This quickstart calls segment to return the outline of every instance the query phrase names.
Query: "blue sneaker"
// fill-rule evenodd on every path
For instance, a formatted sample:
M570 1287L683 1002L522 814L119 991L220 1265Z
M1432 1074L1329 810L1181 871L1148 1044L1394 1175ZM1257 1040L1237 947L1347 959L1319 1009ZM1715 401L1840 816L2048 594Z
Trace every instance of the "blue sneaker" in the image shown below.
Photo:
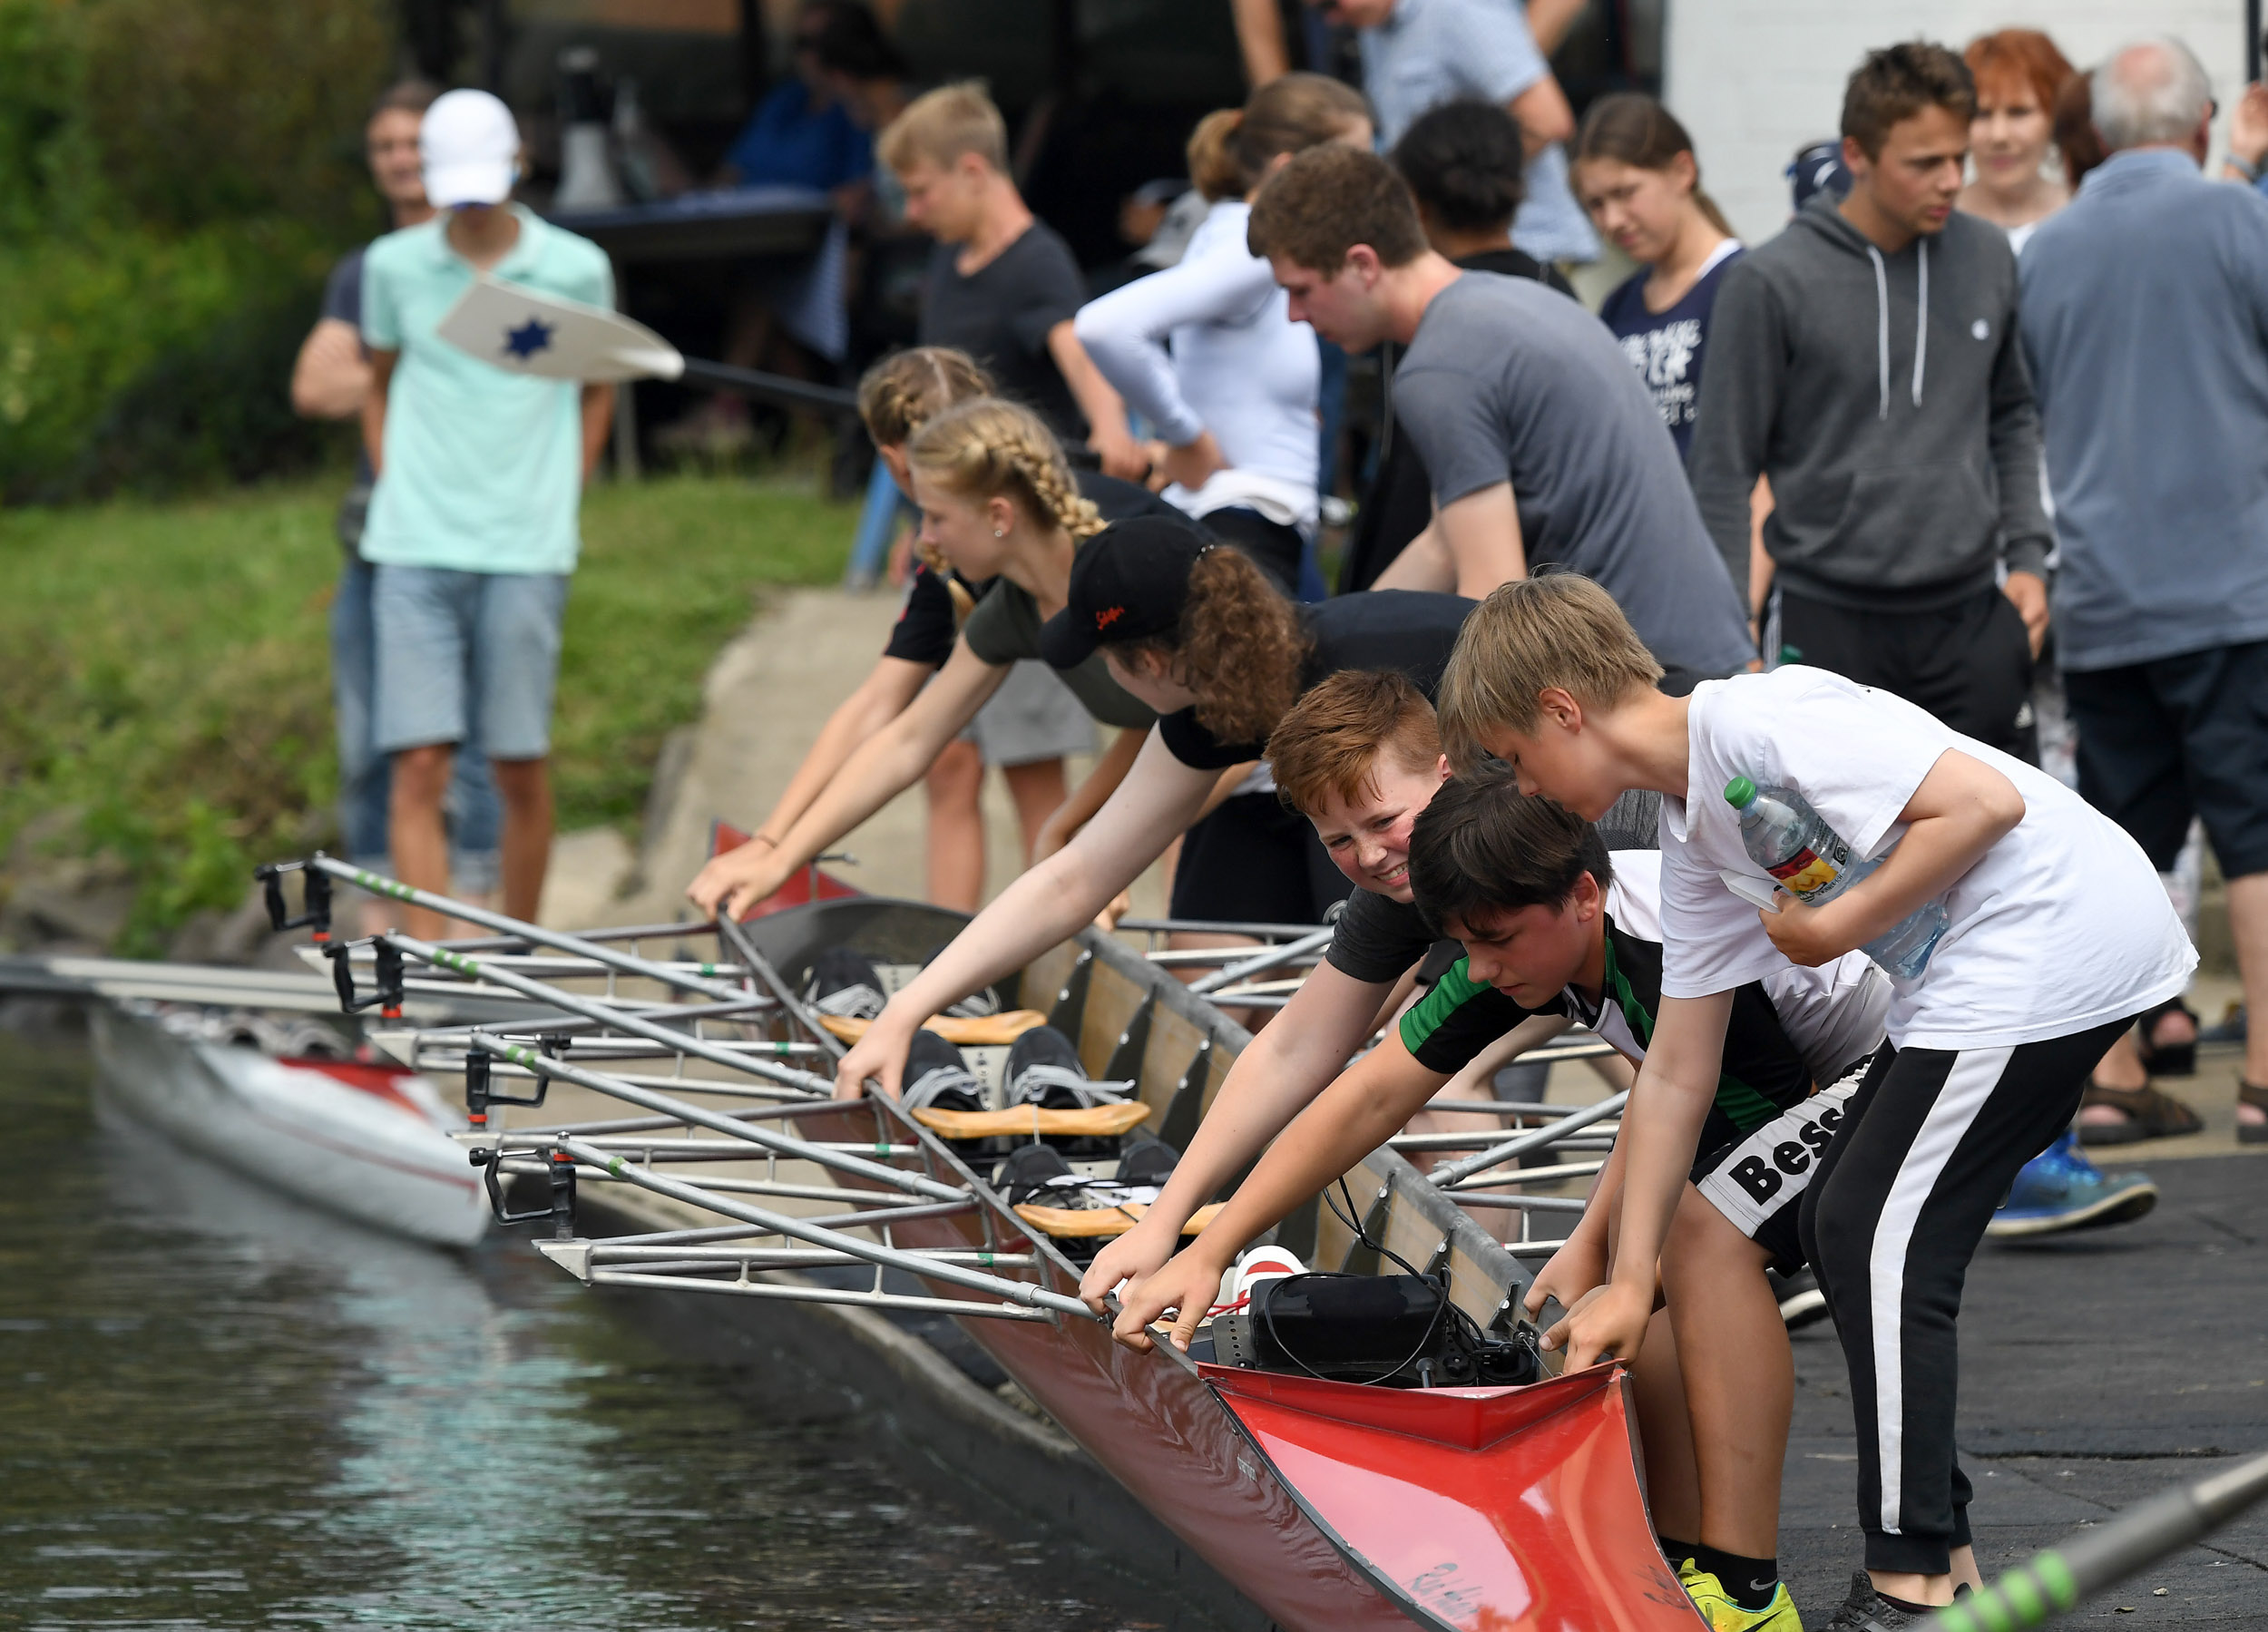
M2009 1195L1987 1226L1987 1236L2002 1238L2023 1237L2133 1222L2149 1212L2159 1198L2157 1188L2146 1174L2130 1170L2110 1175L2097 1167L2081 1152L2076 1132L2068 1131L2019 1171Z

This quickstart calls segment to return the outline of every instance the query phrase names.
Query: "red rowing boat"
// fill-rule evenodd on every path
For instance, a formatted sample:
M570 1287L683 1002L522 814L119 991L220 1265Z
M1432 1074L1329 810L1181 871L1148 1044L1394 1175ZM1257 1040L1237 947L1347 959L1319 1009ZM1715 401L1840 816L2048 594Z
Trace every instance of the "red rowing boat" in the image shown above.
M968 1334L1138 1500L1281 1627L1301 1630L1423 1626L1473 1632L1690 1632L1703 1624L1655 1541L1645 1502L1625 1369L1610 1364L1519 1387L1393 1389L1223 1366L1159 1348L1139 1354L1115 1344L1100 1324L1061 1317L1049 1322L965 1319ZM1184 1143L1249 1034L1118 941L1089 932L1024 970L1015 999L1073 1037L1096 1078L1132 1078L1161 1138ZM1483 1328L1501 1322L1530 1278L1522 1264L1391 1150L1377 1151L1347 1177L1354 1196L1373 1199L1365 1233L1414 1264L1448 1274L1454 1301ZM860 898L765 917L749 937L780 970L799 971L825 946L853 945L884 963L914 964L961 920L915 904ZM980 1210L893 1226L898 1246L974 1251L1031 1241L1043 1283L1070 1291L1080 1271L1056 1244L1029 1226L942 1141L928 1140L990 1203ZM1312 1268L1375 1272L1378 1259L1329 1211L1312 1206L1278 1232ZM865 1142L929 1136L895 1109L864 1101L797 1121L801 1137Z
M389 943L429 965L552 1007L524 1022L411 1038L411 1062L466 1069L474 1057L623 1099L646 1114L563 1128L554 1119L486 1126L475 1158L494 1175L534 1178L552 1199L547 1255L591 1285L678 1295L834 1302L954 1317L968 1336L1138 1501L1280 1627L1303 1632L1419 1626L1468 1632L1692 1632L1704 1625L1654 1541L1621 1366L1540 1376L1515 1317L1530 1274L1518 1256L1388 1148L1372 1153L1344 1177L1348 1211L1312 1203L1277 1227L1276 1242L1354 1303L1378 1301L1344 1277L1376 1276L1389 1260L1410 1268L1392 1294L1453 1306L1471 1356L1516 1356L1508 1367L1458 1374L1533 1377L1522 1386L1390 1387L1216 1363L1212 1332L1189 1353L1125 1350L1075 1299L1082 1255L1097 1233L1010 1201L992 1180L995 1161L1025 1138L1126 1131L1129 1111L1168 1144L1185 1148L1249 1034L1160 967L1090 928L995 987L1002 1005L1062 1032L1090 1081L1130 1084L1128 1093L1080 1110L912 1111L897 1099L833 1100L823 1069L834 1026L793 996L821 952L855 948L893 988L966 920L920 904L849 895L772 912L719 935L715 961L671 965L487 915L482 921L582 961L591 972L659 980L709 1004L695 1032L540 982L488 957L494 941L463 953L389 934ZM683 1206L628 1240L585 1239L572 1229L577 1182L655 1192ZM610 1076L611 1061L642 1057L677 1062L669 1075ZM546 1040L562 1011L597 1029ZM918 1277L918 1296L885 1288L886 1271ZM825 1217L779 1212L771 1196L816 1206ZM982 1041L970 1036L964 1064L982 1068ZM1095 1129L1040 1120L1094 1115ZM1106 1226L1116 1207L1071 1215ZM705 932L669 925L673 943Z

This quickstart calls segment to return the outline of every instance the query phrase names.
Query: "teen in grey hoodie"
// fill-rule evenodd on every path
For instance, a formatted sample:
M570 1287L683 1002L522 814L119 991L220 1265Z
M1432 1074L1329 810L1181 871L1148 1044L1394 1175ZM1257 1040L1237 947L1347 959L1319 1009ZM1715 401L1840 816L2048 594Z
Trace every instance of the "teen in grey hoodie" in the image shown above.
M1816 195L1781 234L1728 270L1717 300L1689 471L1704 519L1738 584L1747 581L1751 493L1760 474L1768 476L1774 503L1763 539L1775 569L1778 639L1767 628L1766 653L1832 669L1907 698L1968 735L2029 758L2031 637L2013 599L2020 595L2045 628L2044 568L2053 540L2039 501L2038 420L2015 323L2016 262L2000 230L1953 210L1973 93L1959 59L1939 47L1911 44L1875 53L1853 77L1843 113L1846 156L1857 178L1849 201ZM2005 594L1997 587L2001 570L2030 577Z

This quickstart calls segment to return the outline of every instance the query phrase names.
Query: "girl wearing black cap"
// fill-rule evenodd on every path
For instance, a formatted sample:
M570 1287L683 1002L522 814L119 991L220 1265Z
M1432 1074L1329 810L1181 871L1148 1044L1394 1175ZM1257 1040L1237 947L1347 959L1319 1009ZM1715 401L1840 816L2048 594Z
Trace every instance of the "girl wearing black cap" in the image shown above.
M1048 621L1040 650L1060 671L1101 660L1114 682L1161 716L1126 779L1073 841L1021 877L897 995L838 1069L837 1093L855 1097L869 1077L897 1092L907 1043L924 1020L1074 933L1197 818L1223 768L1262 757L1266 736L1304 690L1330 674L1351 669L1397 669L1432 696L1471 602L1448 594L1379 591L1300 608L1290 603L1247 557L1168 523L1139 517L1106 530L1078 552L1062 610Z
M1029 410L995 398L959 403L927 421L906 446L906 459L925 546L936 549L969 581L998 580L968 614L937 677L839 767L781 836L763 836L709 863L687 891L703 912L738 914L773 891L920 777L1001 686L1017 660L1038 657L1041 621L1063 604L1078 545L1104 526L1095 505L1082 495L1054 437ZM1140 731L1154 720L1154 711L1115 684L1100 658L1060 669L1061 678L1099 723ZM1060 832L1081 823L1115 786L1140 740L1139 734L1110 752L1049 825ZM1186 531L1178 518L1160 524Z

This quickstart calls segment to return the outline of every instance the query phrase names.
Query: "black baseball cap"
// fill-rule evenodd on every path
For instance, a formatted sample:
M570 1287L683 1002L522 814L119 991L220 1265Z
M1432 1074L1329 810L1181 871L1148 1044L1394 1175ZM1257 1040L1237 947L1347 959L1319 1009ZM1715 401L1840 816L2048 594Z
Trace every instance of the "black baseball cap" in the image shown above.
M1076 669L1103 644L1173 635L1178 629L1195 563L1213 544L1184 523L1160 516L1139 515L1109 526L1079 547L1071 570L1066 607L1042 625L1041 654L1056 669Z

